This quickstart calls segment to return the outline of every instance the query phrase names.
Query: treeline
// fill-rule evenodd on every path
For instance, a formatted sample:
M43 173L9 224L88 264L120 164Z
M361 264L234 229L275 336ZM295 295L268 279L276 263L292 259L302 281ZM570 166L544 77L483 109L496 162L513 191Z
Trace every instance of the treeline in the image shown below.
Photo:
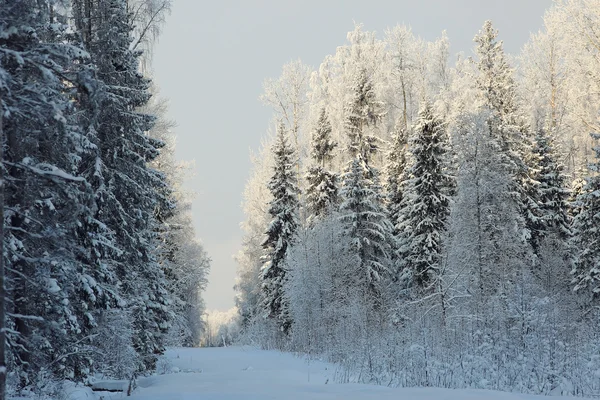
M2 165L4 177L4 260L6 267L6 287L8 382L11 391L52 392L53 382L66 379L85 383L93 375L125 379L153 369L166 344L191 345L199 343L204 306L200 294L206 283L209 260L201 245L195 241L190 212L190 195L181 189L185 168L174 160L174 141L164 102L154 99L151 80L143 73L142 65L148 65L151 46L170 7L170 0L0 0L0 90L4 159Z
M357 26L348 36L348 43L324 60L316 72L296 61L284 66L281 78L266 81L263 100L274 107L277 130L255 159L255 169L246 187L244 205L246 213L244 246L238 257L237 301L246 341L322 356L343 366L339 379L405 386L473 387L550 394L598 395L598 327L600 188L598 135L600 103L599 25L600 1L570 1L557 3L546 13L544 30L530 38L514 68L489 20L474 38L474 57L458 56L453 67L449 66L449 43L444 33L436 42L424 42L402 26L388 30L383 40Z

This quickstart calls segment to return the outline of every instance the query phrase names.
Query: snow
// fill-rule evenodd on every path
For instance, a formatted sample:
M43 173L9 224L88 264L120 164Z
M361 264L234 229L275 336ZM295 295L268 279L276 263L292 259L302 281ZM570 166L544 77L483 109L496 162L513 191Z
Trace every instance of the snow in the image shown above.
M184 400L211 399L218 400L251 399L317 399L321 400L338 399L350 400L373 399L456 400L540 400L545 398L540 396L480 390L455 390L435 388L391 388L361 384L339 384L334 382L337 369L330 364L317 361L311 361L286 353L258 350L251 347L229 347L225 348L174 349L168 350L159 370L166 374L139 379L137 390L130 400ZM116 399L125 398L125 394L103 393L104 399Z
M49 293L57 293L61 291L61 289L57 282L57 280L53 278L48 278L47 281L47 289Z

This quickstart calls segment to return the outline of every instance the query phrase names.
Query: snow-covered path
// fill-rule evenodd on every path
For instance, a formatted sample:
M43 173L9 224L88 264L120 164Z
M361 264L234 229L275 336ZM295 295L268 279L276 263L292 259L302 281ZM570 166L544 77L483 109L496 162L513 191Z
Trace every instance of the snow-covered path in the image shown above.
M311 362L310 366L304 359L273 351L264 351L246 347L178 349L168 350L167 355L172 365L172 373L140 380L140 386L131 400L188 400L211 399L225 400L242 399L246 400L257 399L312 399L325 400L338 399L342 400L375 399L456 400L532 400L550 399L546 397L477 390L452 390L429 388L394 389L376 386L356 384L333 384L334 368L323 362Z

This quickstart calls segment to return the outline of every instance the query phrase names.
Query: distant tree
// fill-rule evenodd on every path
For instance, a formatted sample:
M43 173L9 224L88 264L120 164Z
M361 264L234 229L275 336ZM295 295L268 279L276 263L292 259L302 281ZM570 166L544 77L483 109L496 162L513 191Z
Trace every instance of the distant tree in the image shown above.
M503 41L497 41L498 31L493 28L492 22L488 20L484 24L478 35L475 36L474 41L476 45L475 51L478 57L476 64L479 73L476 79L476 84L482 95L484 103L500 115L502 119L510 118L517 111L516 86L513 76L513 70L510 66L506 58L503 48Z

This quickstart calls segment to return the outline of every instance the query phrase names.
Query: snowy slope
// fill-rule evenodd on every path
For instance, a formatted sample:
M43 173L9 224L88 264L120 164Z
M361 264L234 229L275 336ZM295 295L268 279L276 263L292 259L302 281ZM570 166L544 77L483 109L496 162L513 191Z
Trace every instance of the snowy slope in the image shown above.
M210 399L228 400L239 399L320 399L324 400L385 399L445 400L540 400L546 397L479 390L454 390L431 388L394 388L356 384L334 384L335 368L328 364L320 362L307 362L290 354L258 350L247 347L231 347L227 348L171 349L166 353L171 365L162 369L171 369L170 373L140 380L138 390L131 400L187 400ZM122 394L111 398L124 398Z

